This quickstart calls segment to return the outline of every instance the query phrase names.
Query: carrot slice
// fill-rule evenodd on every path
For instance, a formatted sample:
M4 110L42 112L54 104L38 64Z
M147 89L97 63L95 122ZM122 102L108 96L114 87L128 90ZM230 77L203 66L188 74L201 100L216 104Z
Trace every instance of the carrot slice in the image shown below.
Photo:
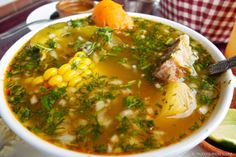
M117 30L124 29L129 29L133 28L133 21L131 17L125 12L120 4L116 3L111 0L104 0L95 6L92 17L96 25L100 27L108 26L114 29L119 29Z

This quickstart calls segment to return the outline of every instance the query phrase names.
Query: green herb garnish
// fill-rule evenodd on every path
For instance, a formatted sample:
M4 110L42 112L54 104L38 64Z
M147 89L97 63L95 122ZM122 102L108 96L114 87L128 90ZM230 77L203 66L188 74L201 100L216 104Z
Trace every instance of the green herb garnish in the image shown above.
M141 109L139 108L144 108L144 104L143 100L139 97L135 96L128 96L124 98L123 103L127 108L136 108Z

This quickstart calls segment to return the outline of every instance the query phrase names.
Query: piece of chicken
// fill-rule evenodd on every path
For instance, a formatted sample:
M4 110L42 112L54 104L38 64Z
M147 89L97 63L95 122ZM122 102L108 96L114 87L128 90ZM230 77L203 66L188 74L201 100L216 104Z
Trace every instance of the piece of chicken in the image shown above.
M163 63L160 67L161 68L157 68L154 74L157 78L165 82L170 82L180 80L178 79L182 78L188 74L193 75L191 76L196 76L197 74L193 66L194 62L198 59L197 53L194 51L192 51L190 44L189 36L185 34L186 35L181 35L178 39L179 41L177 45L172 49L170 53L171 53L170 58Z

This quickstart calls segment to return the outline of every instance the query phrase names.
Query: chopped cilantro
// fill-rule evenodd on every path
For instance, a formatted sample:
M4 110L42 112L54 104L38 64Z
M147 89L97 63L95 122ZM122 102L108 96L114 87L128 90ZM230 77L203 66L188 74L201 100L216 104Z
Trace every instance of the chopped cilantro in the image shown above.
M144 70L151 66L151 65L145 57L141 56L139 59L138 67L139 69Z
M119 59L118 63L121 64L126 64L128 62L128 58L122 58L120 59Z
M62 123L64 119L64 117L67 113L67 110L64 108L55 108L57 109L53 109L50 111L46 120L47 120L47 124L46 127L45 132L50 135L54 134L55 130L56 130L58 125Z
M143 100L139 97L135 96L128 96L124 98L123 103L127 108L136 108L141 109L139 108L144 108L144 104Z
M40 130L38 127L34 127L32 128L28 128L35 133L36 133L36 134L41 132L41 128Z
M93 139L96 140L99 138L102 133L101 130L102 126L99 124L97 120L96 119L96 123L92 125L91 134Z
M121 149L125 152L131 152L137 150L138 148L135 144L121 143L120 145Z
M121 52L122 51L122 47L120 46L113 46L111 50L111 53L115 54L113 53L117 54Z
M79 127L78 128L76 134L77 139L79 140L77 141L84 142L88 140L87 136L90 134L90 126L88 125L83 125Z
M155 148L160 147L156 142L155 138L151 136L147 138L144 142L144 147L150 149L151 148Z
M99 153L103 152L103 153L107 151L108 148L106 147L108 146L103 144L101 145L94 146L94 150L95 152L99 152Z
M213 100L213 99L206 95L201 95L200 98L200 103L203 104L209 105L212 104Z
M57 89L54 89L50 91L47 95L42 96L41 101L41 102L45 109L46 108L48 110L50 110L51 109L53 104L55 104L56 101L60 98L61 98L61 97L65 92L65 88L61 88Z
M41 54L40 53L40 49L36 46L30 46L24 49L26 50L22 53L23 54L17 56L15 59L15 63L11 65L12 70L8 72L8 76L12 76L22 74L23 72L23 74L28 70L32 71L33 70L38 70L40 65L40 58Z
M84 41L82 41L79 39L78 39L72 44L72 49L73 47L74 51L78 52L76 51L83 50L81 49L84 43Z
M55 124L56 123L54 123L50 124L45 130L45 133L49 135L53 135L57 127Z
M128 81L127 84L120 85L121 88L129 88L134 85L137 84L139 87L140 83L140 80L130 80L132 81Z
M150 130L154 125L154 121L152 120L146 120L139 117L138 117L134 119L134 123L139 127L146 130Z
M92 42L88 41L84 43L81 48L87 55L89 55L96 51L101 49L101 44L98 42Z
M124 117L120 120L120 124L117 130L118 130L119 133L127 133L128 130L130 125L129 119L125 116L126 117Z
M85 142L90 139L90 140L94 141L100 138L100 137L102 133L102 127L99 123L96 116L93 116L89 118L90 123L86 125L82 125L78 127L76 134L78 141L79 142Z
M20 118L23 122L24 121L29 119L31 114L31 110L27 107L24 107L20 110L19 115L20 113Z
M206 90L208 90L210 87L211 85L206 81L204 79L201 83L200 88Z
M186 133L180 133L179 138L180 139L184 138L185 136L186 138Z
M10 94L8 96L8 102L14 105L19 105L19 104L24 102L25 101L24 98L26 93L25 92L25 87L24 89L21 85L13 84L8 84L7 86L10 92Z
M112 39L112 37L113 29L112 29L108 27L100 27L102 28L98 28L97 31L97 35L103 39L103 41L107 42L105 43L110 43Z
M80 20L70 20L71 26L75 28L75 27L79 27L83 25L82 21Z
M189 129L189 130L193 131L199 128L200 127L198 123L195 122Z
M55 49L57 48L57 44L54 39L50 39L45 43L50 47L48 48Z

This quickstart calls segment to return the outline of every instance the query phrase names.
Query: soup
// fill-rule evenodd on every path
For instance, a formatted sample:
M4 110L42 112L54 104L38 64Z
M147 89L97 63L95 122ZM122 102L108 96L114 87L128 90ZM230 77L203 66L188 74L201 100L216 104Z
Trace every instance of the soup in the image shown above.
M180 31L166 25L140 18L133 18L134 24L133 29L115 30L109 27L96 27L90 17L82 19L72 20L68 22L54 24L38 32L16 55L9 66L5 78L5 95L10 107L20 122L29 130L43 139L58 146L75 151L96 154L129 154L148 151L161 148L177 142L190 135L204 123L213 111L219 95L219 85L217 81L217 76L207 76L204 71L213 61L211 57L201 45ZM183 59L178 66L174 62L179 59ZM183 55L190 60L185 60L182 56Z

